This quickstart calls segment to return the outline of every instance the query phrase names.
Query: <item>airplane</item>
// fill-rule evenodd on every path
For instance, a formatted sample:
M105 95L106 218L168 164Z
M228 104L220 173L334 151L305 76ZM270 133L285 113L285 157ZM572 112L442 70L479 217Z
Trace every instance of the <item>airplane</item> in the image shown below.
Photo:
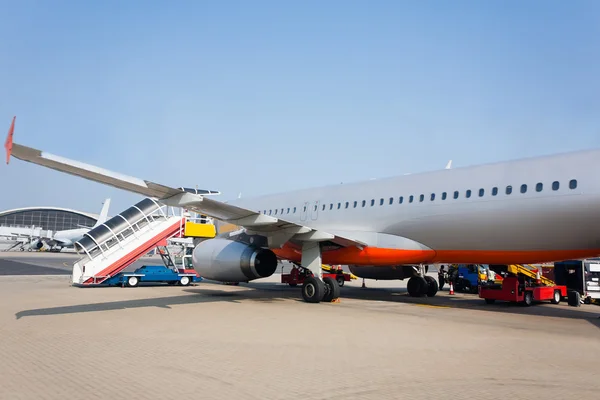
M84 237L85 233L89 232L90 230L99 226L108 220L108 212L111 199L107 198L104 202L98 219L96 223L93 227L82 227L73 229L58 231L55 232L50 239L46 240L39 238L32 240L29 247L31 249L41 249L45 245L51 248L52 251L60 252L65 247L73 247L75 243Z
M404 175L381 179L312 188L251 198L239 198L227 203L180 188L171 187L113 172L22 145L13 143L14 119L6 141L7 164L11 157L153 198L167 205L194 211L218 220L218 237L198 242L193 252L193 264L198 273L207 279L225 282L247 282L273 275L281 258L297 263L312 273L302 286L302 298L309 303L330 302L340 297L340 290L335 281L322 276L321 264L347 265L352 273L362 278L379 279L408 279L407 290L411 297L434 296L438 290L437 281L426 274L426 265L439 263L494 264L538 263L600 256L600 183L595 174L600 162L600 149L588 150ZM220 229L228 225L240 229Z

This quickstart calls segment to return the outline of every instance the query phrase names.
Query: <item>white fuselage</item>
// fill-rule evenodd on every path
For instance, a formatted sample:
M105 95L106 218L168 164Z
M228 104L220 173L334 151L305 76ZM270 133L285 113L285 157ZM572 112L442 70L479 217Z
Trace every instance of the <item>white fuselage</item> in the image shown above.
M248 199L239 199L230 203L314 228L334 233L343 232L356 239L367 238L384 239L392 248L409 240L435 250L499 250L503 251L600 249L600 180L594 175L600 164L600 150L589 151L463 168L443 170L351 184L344 184Z

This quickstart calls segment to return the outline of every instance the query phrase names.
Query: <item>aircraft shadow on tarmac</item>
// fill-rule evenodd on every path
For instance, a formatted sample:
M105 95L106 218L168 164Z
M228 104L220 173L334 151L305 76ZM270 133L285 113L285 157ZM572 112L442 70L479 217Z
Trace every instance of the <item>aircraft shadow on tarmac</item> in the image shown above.
M171 306L191 304L195 304L215 302L228 302L239 303L243 301L254 300L265 302L273 302L282 301L284 297L291 297L295 295L292 291L288 296L279 297L275 296L269 291L253 290L230 291L209 289L190 289L184 289L185 295L160 297L141 299L118 301L67 306L44 308L19 311L15 315L17 320L26 317L56 315L104 311L121 310L140 308L153 307L170 309ZM96 290L96 288L91 288L86 290ZM136 290L131 288L124 289L125 290ZM113 288L117 290L120 288Z
M16 318L46 315L54 315L130 309L151 307L168 308L178 305L207 303L214 302L228 302L237 303L250 301L267 302L277 302L289 299L302 302L299 288L291 288L286 285L279 285L271 283L252 283L239 286L240 290L228 290L214 289L220 285L207 282L183 289L185 295L118 301L26 310L15 313ZM582 310L562 305L536 304L530 307L525 307L515 304L499 302L495 304L489 305L475 295L462 295L450 296L443 292L438 296L431 298L415 298L408 296L406 289L382 288L361 288L347 286L341 289L341 298L360 300L422 305L503 313L586 320L600 329L600 306L598 309L599 313ZM134 288L114 288L114 290L137 290ZM177 290L177 288L170 288L166 290ZM97 290L91 288L86 290Z

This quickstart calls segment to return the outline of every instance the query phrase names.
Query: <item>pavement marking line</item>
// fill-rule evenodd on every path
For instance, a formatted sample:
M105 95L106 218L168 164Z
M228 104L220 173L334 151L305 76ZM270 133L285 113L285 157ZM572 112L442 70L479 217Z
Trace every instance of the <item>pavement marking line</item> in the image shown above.
M432 308L452 308L449 306L436 305L424 304L418 303L414 303L415 306L418 306Z

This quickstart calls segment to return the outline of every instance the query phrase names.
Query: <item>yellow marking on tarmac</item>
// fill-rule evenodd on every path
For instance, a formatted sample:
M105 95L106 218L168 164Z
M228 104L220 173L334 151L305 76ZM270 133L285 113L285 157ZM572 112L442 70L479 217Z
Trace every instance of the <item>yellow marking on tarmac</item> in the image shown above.
M419 306L431 308L451 308L450 306L434 305L418 303L416 303L413 305Z

